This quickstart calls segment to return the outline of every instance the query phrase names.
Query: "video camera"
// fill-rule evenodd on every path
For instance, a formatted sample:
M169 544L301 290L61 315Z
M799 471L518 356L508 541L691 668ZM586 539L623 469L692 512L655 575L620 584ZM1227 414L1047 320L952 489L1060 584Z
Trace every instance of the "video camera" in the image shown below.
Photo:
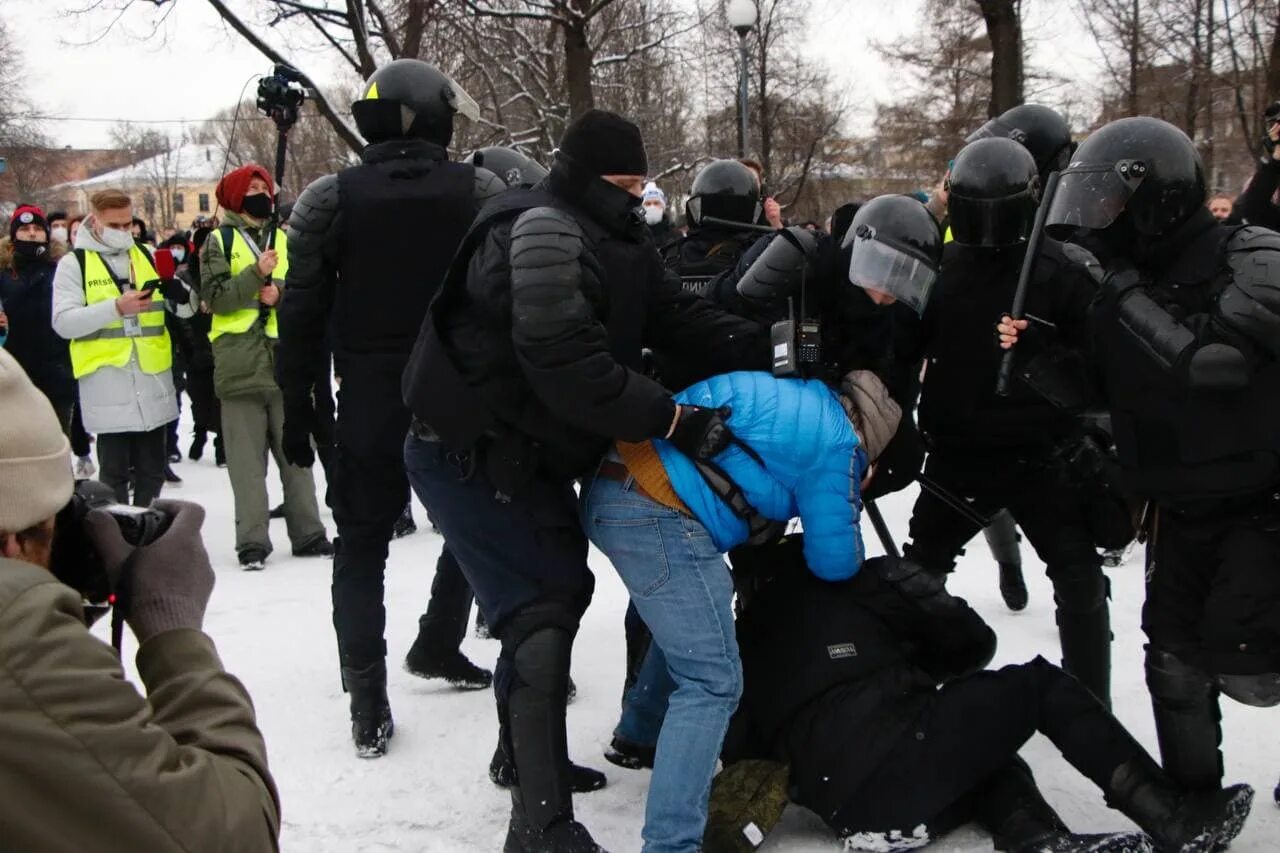
M116 522L126 543L138 548L153 543L168 530L173 518L159 509L127 506L116 502L113 491L102 483L94 481L80 481L70 501L56 516L50 570L60 581L78 592L83 598L86 623L91 625L117 604L119 595L128 588L128 578L122 577L112 578L90 539L87 526L87 515L95 509L106 511Z
M272 74L261 79L258 86L256 106L259 111L274 121L280 129L287 132L298 120L301 107L307 96L307 78L300 72L290 66L283 64L276 64Z

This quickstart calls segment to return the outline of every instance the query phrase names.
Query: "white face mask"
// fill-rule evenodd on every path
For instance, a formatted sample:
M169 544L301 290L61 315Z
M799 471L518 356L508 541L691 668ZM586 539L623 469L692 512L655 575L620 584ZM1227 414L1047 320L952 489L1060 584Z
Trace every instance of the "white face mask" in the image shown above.
M112 228L103 227L100 242L107 247L117 252L128 251L134 247L135 241L130 232Z
M185 249L180 247L172 247L170 251L175 262L181 264L185 258Z
M661 222L664 216L664 208L657 205L644 205L644 214L645 220L648 225L656 225Z
M56 226L51 229L51 240L65 242L68 240L68 231L66 227L60 226Z

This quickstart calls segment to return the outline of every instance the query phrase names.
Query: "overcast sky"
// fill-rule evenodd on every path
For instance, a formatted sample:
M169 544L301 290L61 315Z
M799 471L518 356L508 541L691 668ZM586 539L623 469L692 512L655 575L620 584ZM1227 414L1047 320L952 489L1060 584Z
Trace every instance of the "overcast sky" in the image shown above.
M45 122L49 135L61 144L82 147L106 146L113 121L201 120L234 103L249 77L269 70L269 63L234 33L203 0L181 0L159 10L140 2L103 39L87 45L115 15L103 11L83 18L68 14L92 0L0 0L12 36L24 53L28 96L42 114L62 118ZM813 0L806 47L828 68L855 108L850 127L854 132L868 129L875 100L892 100L895 80L871 44L919 30L918 14L923 0ZM1026 34L1033 64L1054 69L1074 80L1090 80L1097 75L1097 48L1086 39L1069 0L1031 0L1027 5ZM302 53L297 61L321 81L335 73L313 54ZM150 33L167 8L169 13L153 39L140 43L138 36ZM268 31L269 42L281 47L279 33ZM156 127L176 131L182 126L174 121ZM247 0L239 0L232 5L244 9Z

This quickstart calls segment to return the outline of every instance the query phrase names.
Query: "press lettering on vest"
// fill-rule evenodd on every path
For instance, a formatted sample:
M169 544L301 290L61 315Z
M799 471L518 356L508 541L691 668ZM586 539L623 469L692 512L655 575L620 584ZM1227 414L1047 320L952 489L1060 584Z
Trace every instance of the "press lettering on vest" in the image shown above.
M856 646L852 643L841 643L828 646L828 654L830 659L835 660L857 656Z

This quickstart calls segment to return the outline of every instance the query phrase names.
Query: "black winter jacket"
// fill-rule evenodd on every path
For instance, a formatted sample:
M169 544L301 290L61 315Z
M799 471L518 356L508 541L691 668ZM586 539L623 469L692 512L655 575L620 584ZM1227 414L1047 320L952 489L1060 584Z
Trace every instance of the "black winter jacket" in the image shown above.
M1232 220L1260 226L1275 230L1280 230L1280 208L1274 203L1273 198L1280 185L1280 163L1269 157L1261 162L1245 190L1237 199L1233 207Z
M963 600L948 596L938 580L931 579L942 595L925 605L913 586L886 580L884 557L869 561L853 579L837 583L823 582L804 567L800 544L789 539L775 547L774 576L756 588L736 626L744 677L744 693L724 744L725 763L751 758L773 758L790 763L792 799L823 816L834 814L927 706L938 685L981 669L995 653L995 634Z
M405 397L417 418L440 429L441 419L456 418L458 402L433 392L429 360L442 355L426 351L424 338L437 334L450 363L503 430L514 432L531 444L537 466L549 477L583 476L614 439L637 441L666 435L675 406L665 388L640 373L644 346L679 355L697 379L739 369L767 369L770 362L767 329L729 315L685 290L664 270L638 210L619 197L620 190L594 176L581 176L559 161L545 181L531 190L514 190L493 202L505 212L481 211L476 229L464 242L431 313L405 375ZM547 306L514 305L512 286L512 231L525 211L548 206L574 220L586 238L569 286L554 285L563 291L561 301ZM560 322L566 312L583 314L573 329L548 336L539 325Z
M76 401L77 385L72 373L68 342L55 333L52 327L52 292L56 260L38 260L14 266L10 247L6 244L0 251L0 304L9 321L8 335L5 348L25 370L35 386L43 392L57 408L68 406Z
M982 249L951 243L945 248L942 270L922 319L910 329L905 323L899 341L905 359L925 358L927 362L919 406L919 424L932 450L985 451L1047 450L1076 430L1076 419L1019 380L1021 371L1016 369L1009 396L1001 397L994 392L1002 354L994 327L1011 308L1025 248L1001 250ZM1096 288L1086 272L1064 255L1061 244L1046 240L1027 294L1026 312L1054 325L1035 324L1036 330L1017 351L1020 366L1048 347L1080 351L1086 346L1085 319Z

